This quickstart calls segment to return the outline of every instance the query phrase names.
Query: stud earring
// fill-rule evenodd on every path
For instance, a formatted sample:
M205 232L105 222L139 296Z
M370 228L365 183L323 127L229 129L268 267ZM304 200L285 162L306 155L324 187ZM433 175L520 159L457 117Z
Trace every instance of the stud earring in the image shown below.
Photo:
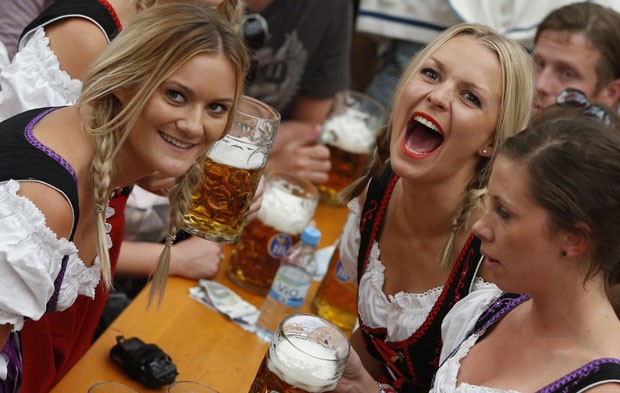
M565 257L566 255L567 257L567 251L566 250L562 250L561 253L561 255Z
M486 148L483 148L481 152L483 156L484 155L487 155L488 151Z

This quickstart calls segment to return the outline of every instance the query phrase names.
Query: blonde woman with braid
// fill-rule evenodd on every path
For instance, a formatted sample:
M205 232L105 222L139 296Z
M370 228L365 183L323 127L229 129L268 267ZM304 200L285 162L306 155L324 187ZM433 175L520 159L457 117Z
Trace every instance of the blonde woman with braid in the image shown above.
M486 182L495 147L508 137L526 126L530 116L534 91L533 68L529 56L519 45L480 25L460 24L445 31L414 57L404 74L395 95L389 126L378 136L375 154L369 173L348 189L349 206L352 211L344 230L341 257L352 273L357 268L359 285L358 304L360 327L352 335L353 350L344 377L337 387L337 392L427 392L437 367L441 348L441 321L455 302L471 291L487 285L480 277L480 241L471 233L472 225L479 213L477 209Z
M26 27L19 41L19 52L10 65L0 71L0 120L33 108L76 104L80 94L85 70L120 32L129 25L141 12L159 4L180 2L177 0L57 0ZM79 297L72 307L61 314L47 314L37 321L27 320L21 334L23 347L27 350L31 348L39 352L38 356L24 359L24 370L31 374L37 374L40 378L25 380L22 389L25 393L48 391L81 356L89 347L107 303L108 293L102 290L94 300ZM107 222L113 226L110 235L113 245L109 250L112 272L122 278L146 277L152 272L161 249L161 243L148 241L124 241L124 211L131 186L115 192L109 203L116 213ZM193 279L209 277L216 273L223 256L220 244L193 237L173 245L169 274ZM235 23L238 0L192 0L213 7L230 22ZM163 187L170 188L175 179L154 183L151 177L139 182L152 191Z
M199 160L209 146L228 129L242 91L247 64L245 47L233 29L212 9L203 5L178 3L154 7L145 11L106 48L85 75L83 92L77 106L42 108L27 111L0 123L3 142L0 146L0 250L0 340L5 362L0 362L1 391L18 392L21 374L19 332L25 319L37 320L45 313L70 307L78 295L94 297L100 277L107 286L111 278L108 249L111 245L106 235L107 202L111 192L156 172L178 179L171 193L171 234L180 228L180 215L187 205L189 190L200 176ZM165 278L168 254L164 252L160 261L162 268L157 273ZM24 348L23 358L38 356L37 351ZM23 373L23 380L38 379L39 375ZM169 235L165 248L169 249L173 234Z

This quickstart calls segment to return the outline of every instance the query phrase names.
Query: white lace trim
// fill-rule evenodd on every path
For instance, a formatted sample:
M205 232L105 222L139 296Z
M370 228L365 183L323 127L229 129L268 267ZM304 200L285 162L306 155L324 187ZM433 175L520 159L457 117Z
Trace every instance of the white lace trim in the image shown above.
M96 259L91 267L86 267L78 255L78 251L73 243L64 238L59 239L46 225L45 218L38 208L28 199L18 195L19 183L13 180L0 184L0 268L0 323L12 323L17 331L22 328L24 316L36 320L44 314L46 305L54 290L54 281L59 273L62 260L66 254L69 257L57 304L58 310L63 310L72 305L78 294L94 297L95 289L99 282L100 272L100 265Z
M0 121L21 112L38 107L71 105L76 103L81 91L82 84L80 80L74 79L67 73L60 69L60 64L56 55L49 47L49 40L41 26L32 32L32 36L25 45L18 51L10 64L3 68L0 74Z
M452 357L446 360L437 373L435 379L434 388L430 392L439 393L447 392L462 393L521 393L514 390L506 390L462 383L456 387L459 370L461 365L460 361L467 355L482 333L482 332L470 335L461 345Z

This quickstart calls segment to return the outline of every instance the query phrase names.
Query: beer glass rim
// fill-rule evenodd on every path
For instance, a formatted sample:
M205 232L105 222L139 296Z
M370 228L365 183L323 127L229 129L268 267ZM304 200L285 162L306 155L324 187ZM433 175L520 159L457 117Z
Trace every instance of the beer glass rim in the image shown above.
M315 359L328 362L341 362L349 357L350 349L350 342L343 330L333 323L321 317L314 314L304 313L294 313L296 314L291 314L284 318L280 323L278 329L284 339L293 347L299 351ZM319 320L325 325L330 327L336 331L347 343L346 351L344 351L342 355L337 357L334 359L329 359L313 355L298 347L285 333L283 329L284 326L289 320L301 317L308 317ZM275 340L276 335L274 335Z
M375 106L382 111L386 111L387 109L385 105L377 99L366 93L355 90L349 89L343 89L335 94L344 94L356 97L357 98L362 98L366 101L370 102L371 104Z
M125 388L128 392L130 391L138 393L138 391L129 386L117 381L99 381L94 383L89 387L88 392L92 392L94 393L98 387L107 385L110 386L115 386Z
M209 385L200 382L188 380L180 380L174 382L168 386L167 390L169 391L176 386L187 385L191 385L203 387L207 388L207 389L212 391L214 393L218 393L217 389L216 389Z
M262 120L274 122L280 122L281 118L280 112L271 106L259 100L249 96L243 95L240 101L244 101L248 102L252 104L260 107L267 111L268 113L273 114L273 118L269 119L253 114L247 113L241 109L241 102L240 103L238 109L237 107L237 112L247 117L259 120Z

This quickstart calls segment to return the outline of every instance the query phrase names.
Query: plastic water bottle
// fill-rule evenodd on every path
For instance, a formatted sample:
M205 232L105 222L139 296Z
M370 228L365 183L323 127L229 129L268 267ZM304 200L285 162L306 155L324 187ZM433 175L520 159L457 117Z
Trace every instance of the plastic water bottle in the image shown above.
M283 257L269 292L261 308L256 327L256 334L266 341L270 341L274 331L286 316L293 313L302 306L313 278L317 270L317 263L314 257L315 251L322 233L317 229L312 227L306 227L302 232L300 241L289 249L288 253Z

